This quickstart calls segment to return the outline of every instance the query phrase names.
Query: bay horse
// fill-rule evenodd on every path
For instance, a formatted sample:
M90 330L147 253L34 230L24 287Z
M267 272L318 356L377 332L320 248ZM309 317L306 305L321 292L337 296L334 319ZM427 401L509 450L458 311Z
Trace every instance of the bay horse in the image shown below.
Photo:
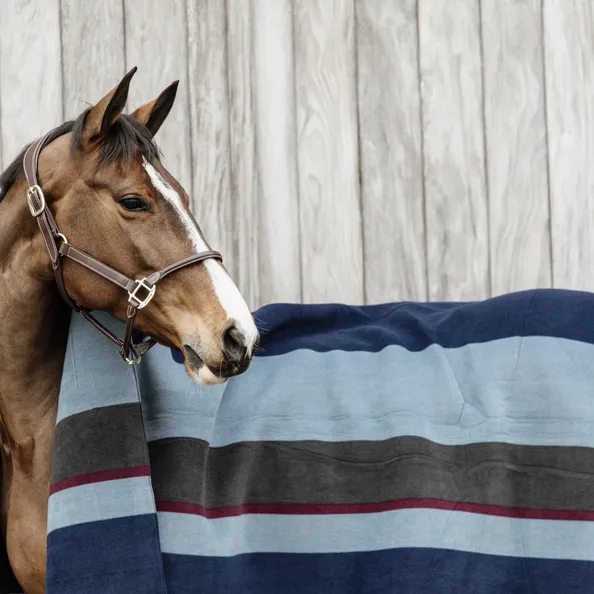
M151 342L135 345L130 338L135 328L159 343L183 351L187 373L200 385L218 384L248 368L259 337L251 312L223 265L219 253L210 250L189 208L189 197L177 180L164 168L154 137L169 113L175 99L178 82L173 83L155 99L128 115L123 113L131 80L137 69L133 67L109 93L73 121L65 123L25 149L0 177L0 438L2 462L1 526L11 568L26 594L42 594L45 590L46 532L51 459L59 391L72 308L90 317L91 310L106 311L127 325L124 340L111 337L128 363L138 363Z

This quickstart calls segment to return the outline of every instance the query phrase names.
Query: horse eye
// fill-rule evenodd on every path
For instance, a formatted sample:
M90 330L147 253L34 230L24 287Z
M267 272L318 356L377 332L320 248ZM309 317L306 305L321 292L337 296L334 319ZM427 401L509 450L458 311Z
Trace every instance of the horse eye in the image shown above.
M126 210L130 212L135 212L146 211L150 210L148 204L141 198L137 196L129 196L119 200L119 204Z

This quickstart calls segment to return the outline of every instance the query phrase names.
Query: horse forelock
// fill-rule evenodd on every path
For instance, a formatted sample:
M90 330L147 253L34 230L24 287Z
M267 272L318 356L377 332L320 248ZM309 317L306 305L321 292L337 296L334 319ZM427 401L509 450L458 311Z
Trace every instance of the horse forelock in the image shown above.
M139 154L149 161L160 158L160 152L149 130L143 125L128 115L122 113L106 135L97 141L97 167L101 168L117 162L128 162ZM68 121L57 127L51 132L47 145L66 133L72 133L70 146L72 152L81 149L83 144L83 132L85 122L90 108L82 113L76 120ZM24 176L23 159L25 153L31 143L28 143L0 176L0 203L15 183Z

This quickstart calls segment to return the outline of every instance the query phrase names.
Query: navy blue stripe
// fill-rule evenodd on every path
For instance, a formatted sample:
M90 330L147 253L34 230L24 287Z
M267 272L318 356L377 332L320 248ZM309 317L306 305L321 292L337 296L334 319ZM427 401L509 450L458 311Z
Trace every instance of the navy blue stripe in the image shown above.
M271 304L259 309L255 315L261 334L261 347L259 356L277 355L300 349L309 349L320 352L335 350L377 352L390 345L399 345L410 351L420 351L432 344L453 348L515 336L549 336L594 343L594 293L556 289L537 289L504 295L478 302L458 303L413 303L407 302L362 306L351 306L336 304ZM181 352L173 351L173 359L183 363Z
M47 585L47 594L129 594L133 592L157 594L165 594L156 514L146 514L103 521L80 524L52 531L48 536Z
M164 554L164 565L169 594L391 594L403 592L414 594L524 594L531 592L542 594L591 594L594 582L594 562L502 557L439 549L395 549L361 553L321 554L253 554L234 557L198 557Z
M505 295L478 302L464 303L398 303L358 307L339 305L271 305L263 307L255 314L263 330L261 355L276 355L303 348L322 352L337 349L351 351L359 350L376 352L390 345L399 345L410 351L421 351L433 343L448 348L456 348L470 343L483 342L514 336L548 336L574 339L594 343L594 295L590 293L561 290L532 290Z

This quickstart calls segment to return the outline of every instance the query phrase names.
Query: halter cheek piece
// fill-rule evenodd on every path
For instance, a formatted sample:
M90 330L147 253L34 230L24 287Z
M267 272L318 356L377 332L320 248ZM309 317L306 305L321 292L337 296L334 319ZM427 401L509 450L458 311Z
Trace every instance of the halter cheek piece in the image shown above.
M27 199L31 215L36 218L51 259L59 292L66 303L75 311L81 314L96 328L117 345L121 356L128 364L139 364L144 354L157 342L152 338L135 345L132 338L137 311L147 306L155 295L157 284L170 274L189 265L209 259L216 259L222 262L222 256L218 251L207 250L178 261L144 278L136 280L130 278L68 243L66 237L60 233L54 218L46 203L44 194L38 182L37 173L39 156L51 133L30 145L23 158L24 171L28 182ZM62 262L62 258L69 258L128 292L127 320L123 340L117 337L86 310L73 300L68 294L65 287Z

